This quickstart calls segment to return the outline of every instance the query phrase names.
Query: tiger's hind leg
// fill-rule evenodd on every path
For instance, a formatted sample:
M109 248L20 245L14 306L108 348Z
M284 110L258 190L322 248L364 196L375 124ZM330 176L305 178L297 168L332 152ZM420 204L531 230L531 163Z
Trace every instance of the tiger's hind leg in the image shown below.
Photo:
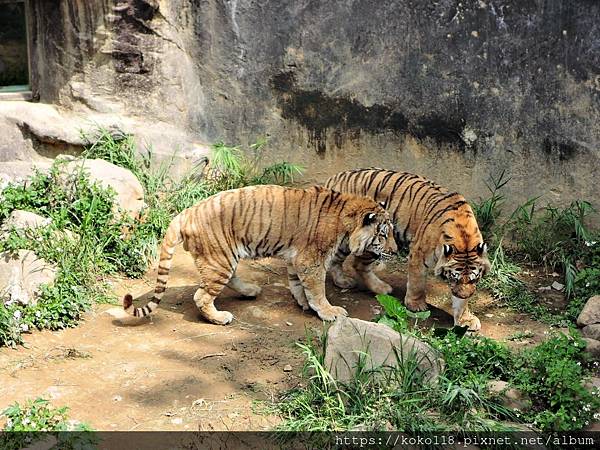
M356 281L352 278L346 275L343 270L343 264L344 260L348 257L349 253L349 249L340 247L337 251L332 260L330 265L329 272L332 278L333 283L338 287L344 289L348 289L352 288L356 286Z
M261 292L261 287L253 283L249 283L244 281L238 277L234 274L227 285L230 288L234 290L240 294L244 297L248 298L252 298L258 296Z
M361 278L368 289L377 294L390 294L393 289L389 284L378 278L373 269L378 266L378 260L368 253L363 255L354 257L353 266L360 278Z
M233 316L229 311L218 311L214 305L214 300L221 292L230 279L234 271L232 267L228 268L222 267L209 263L203 258L196 258L195 263L200 273L201 286L194 295L194 300L202 316L210 322L217 324L224 325L229 323L233 320Z
M288 276L289 286L292 295L297 302L300 307L305 311L310 309L308 301L304 289L296 271L292 264L288 264L287 268L288 272Z

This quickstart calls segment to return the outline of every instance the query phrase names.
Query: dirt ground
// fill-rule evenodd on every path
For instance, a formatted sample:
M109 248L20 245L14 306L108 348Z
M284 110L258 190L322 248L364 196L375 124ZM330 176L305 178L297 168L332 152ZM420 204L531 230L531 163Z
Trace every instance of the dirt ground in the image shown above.
M323 324L315 314L303 312L296 304L286 286L287 279L284 265L278 260L244 261L238 270L241 278L263 285L263 292L254 300L239 299L233 291L226 289L217 302L217 308L231 311L235 317L233 324L222 326L206 323L200 318L192 299L197 278L192 258L179 247L175 256L168 287L158 312L138 326L125 326L109 314L114 305L97 305L78 327L57 332L36 332L26 336L26 347L0 349L0 410L15 402L40 397L51 399L53 406L69 406L71 418L86 422L98 430L266 430L278 424L278 417L265 413L263 401L272 399L281 392L301 383L302 355L296 344L305 337L306 329L321 332ZM547 327L523 315L499 308L489 296L480 292L471 307L482 323L481 334L502 340L519 331L530 330L534 335L519 346L542 340ZM373 295L363 290L340 290L328 282L327 291L331 304L344 306L352 317L369 320L380 311ZM151 297L156 273L153 269L143 280L121 280L115 283L115 296L130 292L140 301ZM395 287L394 295L403 299L406 274L402 264L389 263L380 276ZM430 278L429 303L442 306L448 294L446 286ZM432 315L424 325L452 326L452 318L442 310L432 307Z

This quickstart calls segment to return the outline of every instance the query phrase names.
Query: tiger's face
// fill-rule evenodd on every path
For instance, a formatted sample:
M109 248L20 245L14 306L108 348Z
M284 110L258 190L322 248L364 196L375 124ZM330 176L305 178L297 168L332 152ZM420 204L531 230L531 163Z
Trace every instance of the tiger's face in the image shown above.
M358 219L353 230L350 235L349 242L349 249L354 255L359 256L368 252L378 256L390 252L396 252L397 248L392 235L392 225L388 212L379 206L379 208L364 212L358 215Z
M459 211L446 221L441 231L438 245L435 251L437 261L434 273L447 281L454 297L460 299L466 299L474 294L477 282L491 269L487 254L487 246L483 241L481 234L474 216L470 208L466 207Z
M490 264L487 254L487 245L482 240L471 248L461 249L457 249L454 245L445 243L437 250L441 253L436 266L435 273L448 282L453 296L463 299L468 298L474 294L477 282L490 270Z

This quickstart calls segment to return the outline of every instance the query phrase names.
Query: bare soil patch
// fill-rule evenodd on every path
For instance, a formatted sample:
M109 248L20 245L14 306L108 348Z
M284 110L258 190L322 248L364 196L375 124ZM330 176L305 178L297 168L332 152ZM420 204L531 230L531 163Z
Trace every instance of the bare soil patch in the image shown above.
M192 299L198 278L191 257L180 248L176 252L168 287L160 307L152 317L138 326L124 326L105 312L115 306L98 304L78 327L57 332L36 332L26 337L26 348L0 349L0 410L15 402L38 397L50 398L53 404L70 406L70 417L86 422L98 430L265 430L277 425L279 418L263 412L257 401L267 401L299 383L303 358L295 343L304 339L307 328L319 334L324 326L316 314L303 312L296 304L287 288L287 278L284 264L277 260L243 261L238 272L243 279L263 285L263 292L254 300L241 299L227 288L216 303L218 308L231 311L235 317L233 324L222 326L206 323L200 318ZM519 331L529 330L534 335L524 342L509 344L524 345L542 340L548 328L524 315L500 307L486 293L479 293L471 307L482 323L481 335L503 340ZM370 320L379 312L379 305L372 294L362 289L340 290L328 282L328 295L332 304L344 306L352 317ZM441 309L448 309L448 293L445 285L430 278L429 300L433 315L422 325L450 327L453 319ZM130 291L138 301L150 298L156 273L153 269L144 279L115 281L115 294L119 297ZM380 275L395 288L394 295L403 299L406 276L404 265L393 262Z

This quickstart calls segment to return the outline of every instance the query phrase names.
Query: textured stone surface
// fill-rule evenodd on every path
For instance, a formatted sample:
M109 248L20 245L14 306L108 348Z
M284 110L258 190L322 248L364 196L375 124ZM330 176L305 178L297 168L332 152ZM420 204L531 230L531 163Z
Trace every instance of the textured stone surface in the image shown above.
M600 296L597 295L590 298L586 303L584 307L580 313L577 319L577 324L581 327L598 323L600 323Z
M399 358L408 359L413 354L426 380L435 381L443 369L444 363L439 353L427 344L413 337L401 335L386 325L345 317L338 317L333 326L328 330L325 354L325 366L336 379L342 381L350 381L356 372L356 366L360 358L365 358L365 365L366 369L398 367Z
M20 250L15 256L6 252L0 254L0 299L5 302L15 302L26 305L31 304L35 304L39 291L40 285L52 283L54 280L57 272L56 268L36 256L33 252L25 250Z
M583 340L585 341L586 345L585 351L595 360L600 360L600 341L597 340L584 337Z
M60 168L61 172L59 181L67 190L81 171L87 173L90 180L97 183L105 188L111 187L116 193L115 206L116 206L133 218L138 218L143 207L145 207L143 187L140 182L131 171L115 165L100 159L89 159L85 160L73 160L64 164Z
M51 219L43 217L37 214L28 211L18 210L13 210L9 216L3 224L3 228L9 228L13 227L18 229L43 227L49 225L52 221Z
M351 167L378 166L418 172L475 200L488 193L484 181L506 169L512 180L504 189L507 210L533 196L543 195L542 201L566 205L576 198L596 199L600 193L596 174L600 161L600 52L596 51L600 40L600 3L594 0L529 2L515 0L418 2L414 0L333 0L319 3L305 0L257 1L125 0L97 1L67 0L60 2L31 1L33 97L77 111L91 111L136 118L158 131L167 125L192 134L190 141L248 143L265 134L270 136L264 162L290 160L307 166L306 181L323 181L334 172Z
M586 337L597 340L600 340L600 323L595 323L597 324L586 325L588 326L583 327L581 331L583 336Z
M531 401L527 398L518 390L509 386L509 383L501 380L492 380L488 386L491 393L498 395L502 398L502 403L506 408L524 410L531 407Z

